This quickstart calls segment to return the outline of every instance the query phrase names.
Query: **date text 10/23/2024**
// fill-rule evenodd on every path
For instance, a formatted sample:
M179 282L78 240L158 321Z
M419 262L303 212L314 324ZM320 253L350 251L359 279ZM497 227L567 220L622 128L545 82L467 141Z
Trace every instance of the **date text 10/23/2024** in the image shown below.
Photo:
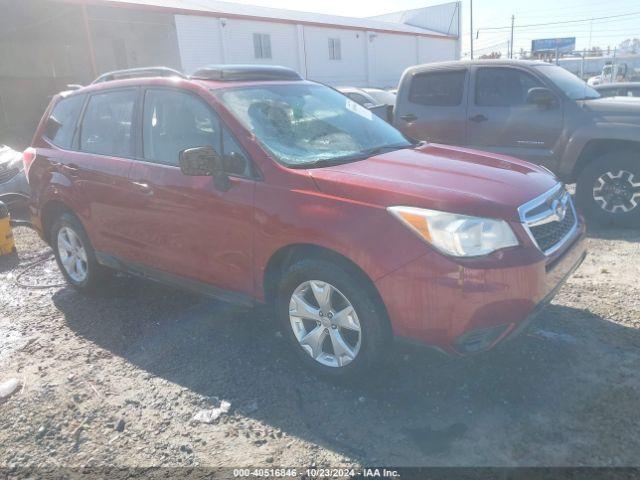
M397 470L382 468L364 468L360 469L344 468L306 468L302 469L290 468L247 468L243 469L234 469L233 474L236 478L250 477L287 478L296 478L300 477L311 478L392 478L399 477L399 473Z

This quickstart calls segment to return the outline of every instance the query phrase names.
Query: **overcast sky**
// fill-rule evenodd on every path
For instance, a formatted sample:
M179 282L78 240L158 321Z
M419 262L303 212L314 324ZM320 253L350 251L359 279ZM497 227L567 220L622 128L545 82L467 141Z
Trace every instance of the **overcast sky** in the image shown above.
M532 39L571 36L577 36L577 49L585 49L591 46L614 47L628 37L640 37L640 0L535 0L474 0L474 30L481 29L478 38L475 42L475 48L480 54L493 50L506 50L506 45L509 35L509 29L482 31L483 27L508 27L511 22L511 14L516 15L515 26L622 15L614 18L566 24L516 28L514 39L516 52L522 48L529 51ZM348 16L362 17L447 2L443 1L407 0L367 0L363 1L331 0L230 0L235 3L254 4L264 6ZM463 53L469 50L469 0L463 0Z

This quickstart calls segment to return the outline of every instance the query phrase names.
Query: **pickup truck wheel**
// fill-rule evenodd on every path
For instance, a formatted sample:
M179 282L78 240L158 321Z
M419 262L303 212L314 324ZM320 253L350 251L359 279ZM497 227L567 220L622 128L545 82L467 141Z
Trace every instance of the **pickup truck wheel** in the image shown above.
M282 277L276 302L277 316L293 350L307 367L320 375L335 379L347 378L353 380L366 378L366 372L381 361L386 355L390 338L386 314L366 283L359 277L331 263L311 259L300 261L289 267Z
M67 283L78 290L87 293L91 293L97 290L102 285L107 273L106 269L97 263L92 245L81 224L73 215L64 212L54 223L51 229L51 245L54 251L57 263Z
M578 179L576 195L578 204L589 219L601 224L629 227L640 225L640 155L630 152L610 153L604 155L594 162L585 167Z

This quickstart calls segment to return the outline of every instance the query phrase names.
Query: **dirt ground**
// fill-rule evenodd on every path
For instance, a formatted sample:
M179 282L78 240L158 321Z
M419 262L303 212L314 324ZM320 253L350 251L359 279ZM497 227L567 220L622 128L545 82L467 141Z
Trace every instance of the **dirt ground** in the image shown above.
M26 266L49 255L50 250L28 228L15 228L19 258L0 258L0 383L15 377L21 385L0 407L0 467L38 465L63 466L107 465L128 466L329 466L345 465L566 466L640 466L640 231L592 230L589 241L589 257L527 334L491 352L466 359L450 359L424 349L398 346L384 370L376 373L364 387L334 386L307 374L287 352L282 336L263 310L251 311L122 276L106 294L88 298L65 286L37 289L19 287L16 283L38 285L63 281L52 259L19 276ZM193 421L198 412L223 405L229 409L211 424Z

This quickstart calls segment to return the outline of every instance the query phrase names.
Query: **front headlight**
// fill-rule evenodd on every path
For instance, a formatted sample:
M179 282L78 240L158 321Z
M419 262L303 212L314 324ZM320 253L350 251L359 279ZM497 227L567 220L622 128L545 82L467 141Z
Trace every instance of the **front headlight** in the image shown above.
M461 257L468 257L486 255L499 249L518 245L518 241L508 223L503 220L470 216L419 208L399 206L394 206L386 209L412 230L422 239L442 252L449 255Z

